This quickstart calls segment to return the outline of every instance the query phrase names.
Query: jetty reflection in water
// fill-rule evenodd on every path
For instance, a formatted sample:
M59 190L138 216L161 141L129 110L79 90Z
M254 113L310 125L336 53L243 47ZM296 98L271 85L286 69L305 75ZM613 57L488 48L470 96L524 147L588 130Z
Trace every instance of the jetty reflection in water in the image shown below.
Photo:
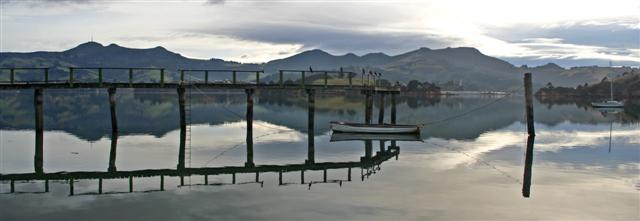
M177 165L177 169L150 169L126 171L117 171L116 162L119 128L116 108L115 89L111 87L108 91L111 121L111 140L107 172L86 171L45 173L43 166L44 157L43 152L43 98L42 91L37 89L34 94L36 115L36 138L34 164L34 173L24 173L2 174L0 180L10 181L10 193L16 193L15 181L23 181L38 180L44 182L44 192L49 192L49 181L58 180L65 180L69 186L69 195L75 195L74 182L78 180L98 180L97 194L103 194L103 180L110 179L129 178L129 192L134 192L134 177L159 177L159 191L165 190L165 176L174 176L180 178L180 187L185 186L184 176L191 176L200 175L204 176L204 185L210 185L208 176L229 174L232 178L231 184L236 184L236 174L255 174L255 183L263 184L260 178L260 173L278 173L279 177L278 185L285 185L293 183L283 183L282 177L283 173L300 172L300 184L308 184L310 189L313 183L339 183L341 186L343 181L351 182L352 178L352 168L359 168L361 181L379 169L381 163L399 154L399 148L396 144L393 136L384 139L390 141L392 145L385 149L385 141L380 141L380 149L373 155L372 144L370 139L354 137L348 140L364 140L364 155L357 161L335 162L315 162L315 110L314 99L315 95L313 90L306 90L309 97L308 114L308 129L307 158L300 164L268 165L258 165L254 164L253 105L254 89L246 89L246 139L245 143L246 151L246 159L244 166L206 167L197 168L191 167L191 126L188 121L190 117L190 108L191 104L187 104L185 89L178 89L178 98L180 122L180 127ZM305 182L305 171L323 171L323 181L311 181ZM328 180L326 171L346 169L346 179L336 179ZM220 185L223 183L215 183L214 185Z
M28 180L15 180L12 195L9 179L1 183L2 212L7 219L33 219L37 217L97 219L78 214L88 211L98 214L139 219L151 217L159 220L178 219L200 215L220 219L240 220L264 218L359 219L381 220L398 219L520 219L524 213L533 219L549 219L561 214L567 218L636 219L638 171L638 105L632 104L619 113L605 115L582 104L568 103L535 103L536 136L530 151L524 129L522 97L510 98L470 115L443 124L427 125L420 139L425 142L406 142L414 138L395 138L402 149L401 157L390 140L379 146L379 139L368 137L341 137L330 134L328 122L334 120L361 122L365 116L360 94L341 96L319 94L315 102L313 135L309 134L307 96L305 92L290 96L258 94L254 100L253 151L247 149L246 109L246 93L211 92L208 96L191 96L191 144L186 135L184 169L178 169L180 130L178 99L175 94L118 92L116 97L117 134L111 128L108 92L71 94L62 90L44 92L43 174L35 173L34 106L32 93L3 94L1 113L3 180L9 174L35 177ZM398 96L398 123L431 121L458 114L491 101L491 98L472 97L415 98ZM140 209L141 204L154 206L158 212L154 214L131 212ZM69 197L71 175L80 175L83 170L88 179L73 177L74 197ZM41 175L49 175L49 194L34 194L30 192L44 192L46 182ZM327 212L308 214L308 208L314 208ZM164 177L164 191L160 192L160 178ZM64 204L68 210L54 210ZM98 194L101 179L103 196ZM134 176L135 171L148 173ZM352 182L348 182L351 167ZM477 210L497 212L488 214Z

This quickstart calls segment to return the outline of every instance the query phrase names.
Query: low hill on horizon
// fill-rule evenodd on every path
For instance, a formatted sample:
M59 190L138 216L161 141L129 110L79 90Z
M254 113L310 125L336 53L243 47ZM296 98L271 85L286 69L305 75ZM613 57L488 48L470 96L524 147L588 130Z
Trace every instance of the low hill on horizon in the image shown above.
M115 44L103 45L96 42L87 42L65 51L57 52L30 52L24 53L0 52L0 67L51 67L50 79L65 79L67 67L144 67L165 68L169 79L177 79L177 69L222 69L245 70L265 70L265 75L260 77L265 81L275 81L276 72L281 69L297 69L306 70L310 67L316 70L338 70L341 66L347 71L360 72L364 69L383 73L383 78L392 82L397 81L406 83L411 80L425 81L439 83L454 82L466 90L506 90L519 88L522 83L522 73L533 72L535 87L539 88L551 81L554 85L574 87L587 82L598 82L606 76L617 75L638 69L627 67L577 67L566 69L552 63L536 67L517 67L503 60L486 55L474 48L466 47L435 49L423 48L393 56L382 53L371 53L360 56L350 53L343 55L333 55L319 49L305 51L289 57L258 64L233 62L219 59L192 59L170 51L162 47L143 49L126 48ZM138 80L146 80L157 81L157 74L149 73L136 74ZM91 80L96 74L86 70L86 73L78 73L78 80ZM210 80L222 80L230 78L229 74L218 73L210 76ZM37 80L37 76L17 75L18 80ZM6 81L8 73L0 73L0 81ZM252 79L252 74L238 77L247 80ZM201 73L190 73L201 79ZM119 80L125 80L121 77L115 77Z

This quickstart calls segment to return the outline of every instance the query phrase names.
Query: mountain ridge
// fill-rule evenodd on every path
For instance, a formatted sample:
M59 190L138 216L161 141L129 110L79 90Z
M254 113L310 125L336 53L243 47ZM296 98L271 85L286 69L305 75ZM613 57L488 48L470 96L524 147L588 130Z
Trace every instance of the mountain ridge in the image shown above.
M171 51L161 46L150 48L128 48L113 43L106 46L97 42L89 41L64 51L52 52L45 51L29 52L0 52L0 67L54 67L52 75L64 76L65 66L132 67L147 67L166 68L170 77L177 78L177 69L217 69L262 70L266 72L264 76L265 81L275 80L274 74L281 69L296 69L307 70L310 66L316 70L336 70L342 67L347 71L359 72L363 69L384 73L383 78L393 81L407 82L413 80L445 83L452 81L463 83L467 90L506 90L520 87L522 73L534 72L534 85L539 88L551 81L554 85L575 86L585 83L596 82L605 76L638 70L634 68L624 67L620 68L602 67L575 67L566 69L552 63L534 67L517 67L504 60L486 55L476 48L468 47L433 49L423 47L396 55L390 55L380 52L368 53L360 56L352 53L341 55L334 55L320 49L307 50L285 58L273 60L265 63L242 63L214 58L208 59L193 59ZM212 79L226 79L230 76L216 75Z

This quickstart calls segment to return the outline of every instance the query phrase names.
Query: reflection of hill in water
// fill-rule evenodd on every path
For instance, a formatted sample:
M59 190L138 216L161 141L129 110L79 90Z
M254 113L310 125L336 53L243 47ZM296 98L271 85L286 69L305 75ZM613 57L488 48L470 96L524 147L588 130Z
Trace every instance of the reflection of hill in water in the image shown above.
M93 141L110 135L111 128L109 106L106 92L93 90L45 90L45 129L65 131L84 139ZM127 90L120 90L117 94L117 112L120 135L145 134L160 136L179 128L179 118L177 96L171 89L161 93L148 91L133 93ZM423 137L437 137L449 139L474 139L484 132L504 127L517 122L523 122L524 111L522 97L513 97L504 100L460 118L433 125L427 125ZM422 98L398 96L398 123L408 123L429 122L459 114L492 101L496 97L468 97ZM254 109L254 120L285 126L300 131L307 131L307 106L305 93L290 92L281 94L257 94ZM243 120L246 97L242 91L230 92L218 91L205 95L191 94L192 110L192 123L215 125ZM329 132L329 121L363 121L364 104L360 94L341 94L319 93L316 99L316 133L323 134ZM0 96L0 129L30 129L34 128L33 91L21 91L17 93L3 92ZM579 103L575 104L564 103L555 105L544 103L535 103L536 122L552 126L565 121L581 124L609 123L609 119ZM639 104L630 104L624 114L617 118L622 123L638 122ZM389 99L387 99L385 112L386 116L385 121L389 120ZM374 110L373 121L377 121L377 106Z

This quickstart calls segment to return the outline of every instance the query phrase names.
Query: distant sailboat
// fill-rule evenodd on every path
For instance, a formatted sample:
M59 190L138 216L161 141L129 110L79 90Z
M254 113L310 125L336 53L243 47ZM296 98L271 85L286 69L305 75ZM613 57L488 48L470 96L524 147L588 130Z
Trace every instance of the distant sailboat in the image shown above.
M597 108L622 108L624 107L624 103L623 102L614 100L613 93L613 82L614 81L610 80L610 99L609 101L599 102L593 102L591 103L592 107Z

